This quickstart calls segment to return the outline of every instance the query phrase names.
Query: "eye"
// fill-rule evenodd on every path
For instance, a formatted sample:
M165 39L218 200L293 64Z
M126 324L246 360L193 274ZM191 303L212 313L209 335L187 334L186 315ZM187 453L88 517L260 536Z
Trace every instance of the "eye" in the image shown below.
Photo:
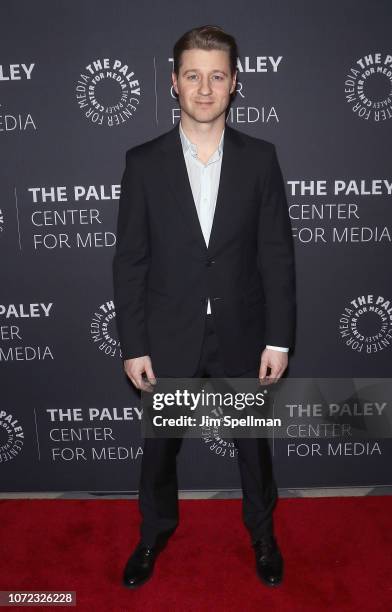
M193 77L196 77L196 74L192 74L187 76L188 80L193 80Z
M214 75L214 79L215 78L218 80L223 80L223 77L220 75Z

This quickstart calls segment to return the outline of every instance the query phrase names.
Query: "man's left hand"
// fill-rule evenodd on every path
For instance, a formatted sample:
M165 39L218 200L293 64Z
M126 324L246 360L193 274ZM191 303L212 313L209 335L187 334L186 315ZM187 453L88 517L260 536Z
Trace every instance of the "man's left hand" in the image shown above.
M262 380L263 384L266 384L280 378L286 369L288 364L288 354L289 353L266 348L262 353L259 374L259 379ZM267 368L270 368L270 374L267 376Z

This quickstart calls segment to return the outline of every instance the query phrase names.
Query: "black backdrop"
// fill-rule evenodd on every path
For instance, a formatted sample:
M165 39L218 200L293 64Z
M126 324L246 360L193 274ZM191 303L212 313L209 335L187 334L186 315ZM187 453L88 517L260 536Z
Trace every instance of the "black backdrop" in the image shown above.
M0 434L2 487L4 491L53 490L123 491L136 489L141 452L139 399L123 374L114 318L111 266L114 250L119 189L126 149L168 130L179 117L179 107L171 91L172 45L183 32L202 23L218 24L236 36L239 46L238 94L227 121L236 128L275 143L285 178L296 249L298 301L297 347L290 360L290 377L389 377L391 372L391 224L392 182L391 163L392 85L391 3L364 0L316 3L301 1L199 2L97 2L3 2L1 11L0 138L2 154L0 172L0 241L1 263L0 344L1 391ZM275 440L272 445L279 487L389 484L390 440L382 440L331 456L322 440L320 455L313 456L307 440L300 440L301 452L288 454L288 440ZM239 478L233 449L216 440L185 440L178 468L181 489L238 487Z

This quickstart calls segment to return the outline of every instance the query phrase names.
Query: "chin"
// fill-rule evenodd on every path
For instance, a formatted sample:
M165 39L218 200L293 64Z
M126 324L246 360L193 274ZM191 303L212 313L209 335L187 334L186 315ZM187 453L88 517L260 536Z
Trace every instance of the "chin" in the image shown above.
M217 110L210 109L210 111L205 111L207 110L201 111L202 112L196 110L196 112L192 113L191 116L196 120L202 122L210 122L218 118L220 114L215 111Z

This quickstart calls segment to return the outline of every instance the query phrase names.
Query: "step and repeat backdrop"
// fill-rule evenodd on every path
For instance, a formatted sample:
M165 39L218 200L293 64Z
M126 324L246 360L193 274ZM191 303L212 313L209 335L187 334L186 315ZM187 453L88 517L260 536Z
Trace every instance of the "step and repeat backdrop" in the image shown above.
M362 0L324 3L252 0L239 7L236 2L135 2L98 0L77 2L5 2L2 7L0 46L0 243L1 265L0 329L0 466L2 491L136 491L142 453L140 397L124 375L116 330L112 278L120 184L127 149L167 131L179 120L180 110L171 85L173 43L188 29L207 23L221 26L236 37L239 46L237 95L226 120L232 127L275 143L285 180L296 253L298 314L296 347L290 356L289 377L316 379L384 379L391 376L392 328L391 240L392 230L392 51L390 2ZM274 439L270 442L279 487L390 485L391 440L386 436L362 440L310 438L299 431L289 439ZM235 445L213 434L183 441L178 467L181 490L240 488ZM355 393L339 408L348 415L379 415L390 410L391 397L354 401Z

